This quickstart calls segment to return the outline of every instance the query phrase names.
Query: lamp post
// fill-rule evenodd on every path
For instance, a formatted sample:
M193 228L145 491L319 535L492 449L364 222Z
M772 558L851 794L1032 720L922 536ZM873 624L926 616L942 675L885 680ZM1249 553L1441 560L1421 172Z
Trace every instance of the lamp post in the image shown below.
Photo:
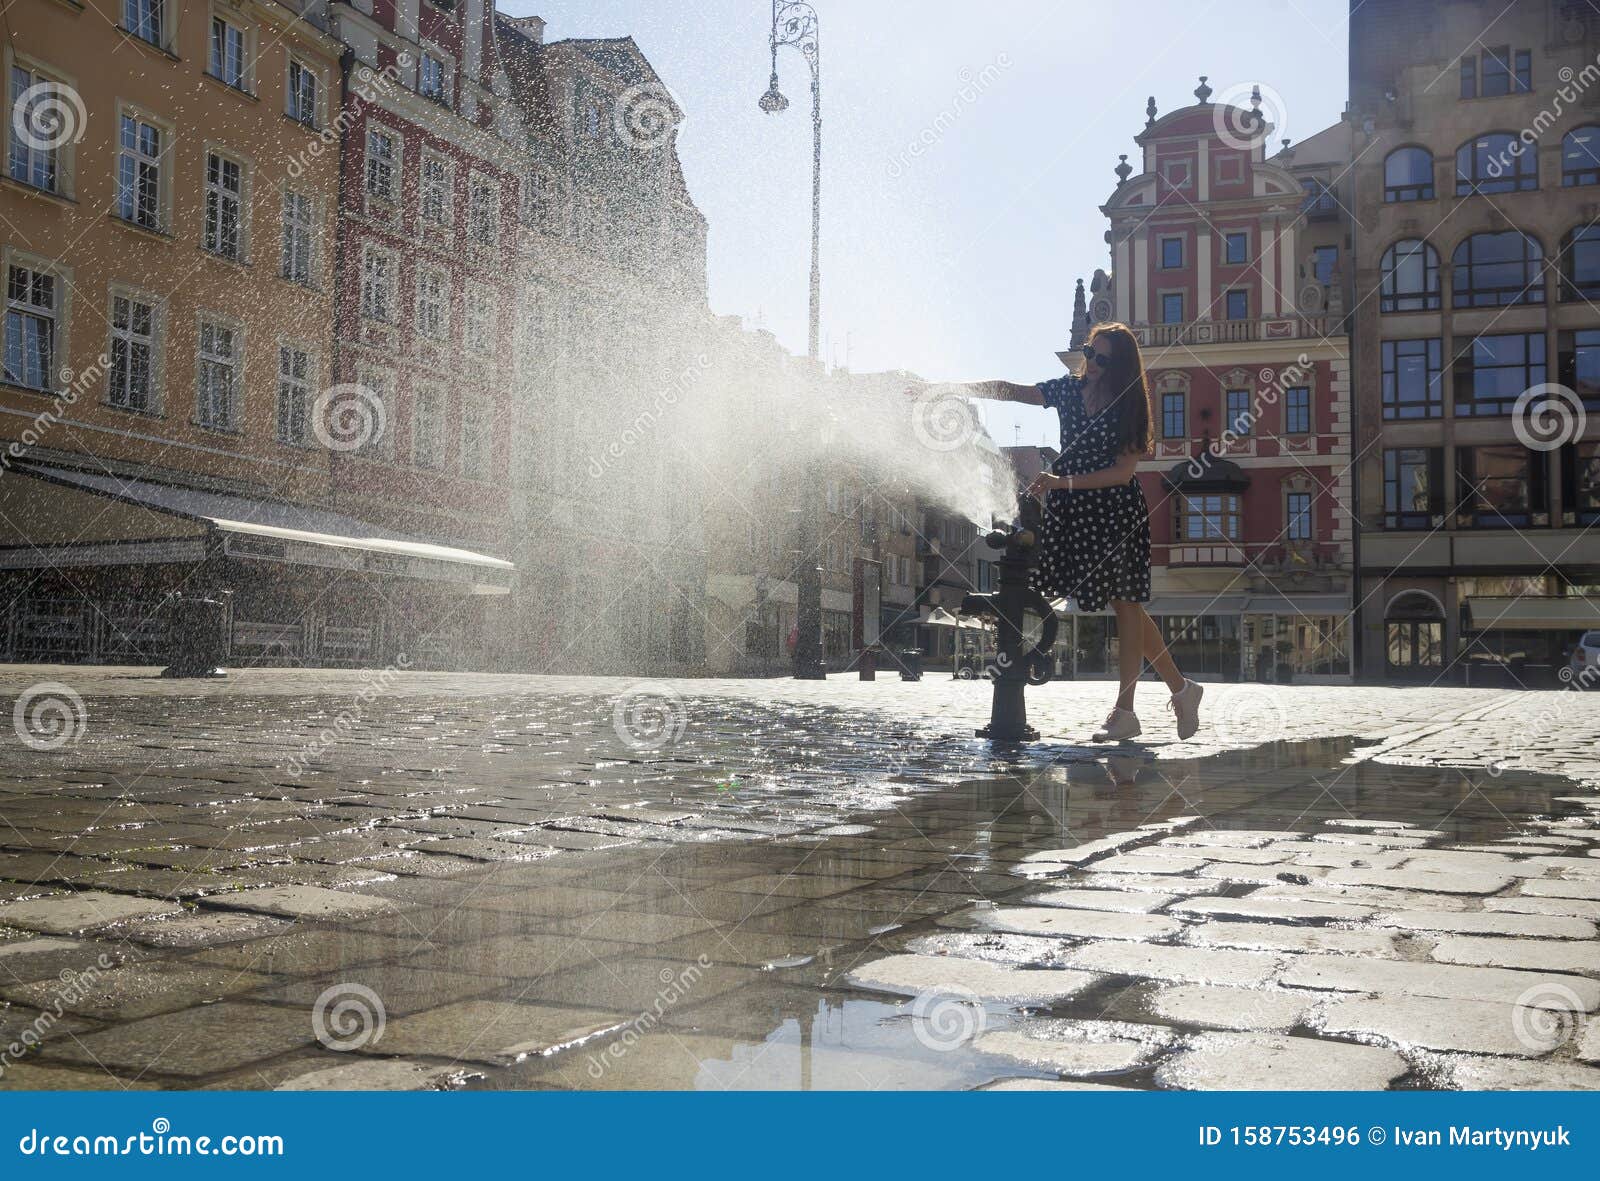
M775 115L787 109L790 101L780 92L777 62L779 47L792 46L803 54L811 70L813 142L812 228L808 354L812 362L820 362L820 262L821 144L820 56L817 13L811 4L800 0L773 0L770 44L772 67L769 87L758 102L762 111ZM806 496L815 489L811 471L804 471L799 501L796 642L794 657L794 677L801 679L825 679L826 667L821 638L821 571L816 562L815 538L810 526L815 518Z

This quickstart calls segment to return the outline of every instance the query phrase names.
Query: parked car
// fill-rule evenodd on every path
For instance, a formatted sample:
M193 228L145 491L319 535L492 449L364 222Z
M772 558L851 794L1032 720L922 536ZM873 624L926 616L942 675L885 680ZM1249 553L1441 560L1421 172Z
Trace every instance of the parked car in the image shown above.
M1570 661L1570 669L1572 676L1572 683L1585 688L1600 687L1600 631L1589 631L1584 634L1573 648Z

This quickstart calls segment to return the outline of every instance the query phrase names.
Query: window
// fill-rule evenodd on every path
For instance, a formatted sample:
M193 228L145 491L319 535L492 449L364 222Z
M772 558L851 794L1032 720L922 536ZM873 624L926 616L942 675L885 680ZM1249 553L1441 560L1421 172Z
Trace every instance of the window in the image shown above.
M597 140L601 139L602 123L602 117L599 105L591 101L585 105L583 112L583 125L585 135L592 140Z
M1538 186L1536 151L1510 132L1493 132L1467 142L1458 149L1456 160L1456 195L1491 194L1536 190Z
M1286 536L1289 541L1311 541L1313 521L1312 514L1312 495L1308 492L1289 492L1286 498Z
M537 168L523 177L521 211L524 222L529 225L540 226L545 224L553 210L553 182L551 176L542 169Z
M291 58L288 69L286 112L290 118L308 127L317 127L318 95L319 80L316 73L299 61Z
M1237 541L1240 536L1240 515L1239 498L1235 493L1218 494L1185 494L1180 497L1179 539L1190 541L1213 541L1220 540Z
M432 153L424 153L421 162L419 193L420 216L424 221L437 226L446 226L452 221L451 182L451 171L446 159Z
M1229 232L1224 237L1224 263L1231 265L1241 265L1248 262L1248 234L1244 232Z
M384 131L370 130L367 137L366 160L366 190L369 195L384 201L394 202L396 188L397 144L394 136Z
M499 238L498 188L489 182L475 180L472 184L469 201L469 234L474 242L487 245L497 245Z
M374 415L375 429L368 433L357 453L368 458L379 458L387 456L391 450L391 432L394 421L393 384L392 376L389 372L364 368L358 371L357 383L370 393L375 407Z
M1584 125L1573 129L1565 134L1562 141L1562 185L1567 187L1600 184L1600 126Z
M1253 417L1250 407L1250 394L1248 390L1234 389L1226 391L1227 429L1237 436L1248 436L1251 432Z
M1435 196L1432 152L1420 147L1410 146L1397 149L1384 158L1384 201L1388 203L1432 200Z
M1248 297L1248 292L1244 290L1231 290L1226 292L1225 299L1226 319L1231 320L1244 320L1249 318Z
M1184 264L1184 243L1182 238L1170 237L1160 239L1161 259L1161 266L1165 269L1181 268Z
M148 42L159 46L163 44L164 0L124 0L123 11L123 25L128 32Z
M1309 387L1290 387L1285 392L1285 434L1309 434L1312 426L1310 392Z
M211 25L209 73L234 89L247 90L248 57L247 52L247 35L244 29L220 17L212 17Z
M1317 282L1327 284L1332 282L1334 274L1338 267L1338 247L1332 245L1314 246L1313 253L1313 275Z
M110 404L124 409L147 412L154 409L153 379L155 356L156 312L151 304L132 296L112 295L109 359L110 363L107 399Z
M1462 57L1459 69L1460 97L1464 99L1503 96L1513 93L1525 93L1531 90L1531 51L1526 49L1513 50L1509 47L1484 48L1481 54L1470 54Z
M120 120L117 205L118 215L125 220L145 228L159 231L163 228L162 209L162 132L160 128L133 115L123 114Z
M1385 251L1381 263L1380 312L1397 312L1439 309L1440 305L1437 252L1424 240L1408 239L1397 242Z
M1532 524L1534 514L1545 512L1544 466L1526 447L1516 444L1457 447L1458 513L1475 526L1489 528L1526 527Z
M1600 328L1560 332L1558 336L1558 363L1559 383L1574 392L1588 410L1600 410Z
M421 56L418 75L418 91L422 96L438 103L445 104L449 103L449 92L445 68L442 60L429 52L424 51Z
M1415 674L1418 669L1441 668L1444 663L1444 627L1442 615L1436 601L1426 594L1412 593L1399 596L1385 614L1386 661L1389 672Z
M1564 503L1567 511L1575 514L1577 525L1588 526L1600 523L1600 441L1577 442L1565 449L1563 455L1565 486Z
M1560 275L1561 283L1561 299L1566 300L1592 300L1600 297L1600 225L1591 224L1574 229L1567 234L1562 243Z
M10 107L8 175L14 180L50 192L59 192L62 180L60 158L64 148L53 114L64 100L61 90L55 83L39 74L14 65L11 69L9 93Z
M1179 393L1165 393L1162 398L1162 436L1167 439L1186 439L1188 435L1186 416L1186 394Z
M8 266L4 353L4 380L9 383L40 391L54 388L55 360L60 329L60 290L55 276L29 267L13 264Z
M243 170L239 162L215 153L208 153L206 165L204 248L212 253L235 261L242 260L244 251L242 216Z
M435 468L441 466L443 398L438 388L430 384L423 384L418 387L415 398L413 422L413 461L416 467Z
M1542 247L1536 239L1517 231L1472 235L1457 246L1453 256L1453 307L1488 307L1544 303L1545 293L1542 271Z
M1324 181L1317 179L1304 179L1301 184L1305 194L1302 204L1302 210L1311 218L1335 216L1338 209L1338 203L1331 188Z
M278 396L277 409L277 437L280 442L293 446L304 446L307 442L307 426L311 403L312 362L308 351L286 343L279 348Z
M1546 381L1545 335L1539 334L1484 335L1475 338L1454 362L1454 386L1455 412L1457 416L1507 415L1512 413L1516 401L1523 392Z
M1443 511L1442 489L1443 451L1438 448L1404 448L1384 450L1384 507L1383 528L1391 530L1426 529Z
M417 273L416 310L416 329L419 334L438 339L446 336L448 304L447 281L442 272L429 269L419 268Z
M367 318L392 323L394 318L394 262L391 256L368 248L363 258L362 297L362 315Z
M472 352L486 353L493 350L496 331L496 309L492 293L480 287L472 287L467 290L465 301L464 342L466 348Z
M237 410L236 402L240 365L239 333L235 328L207 321L200 324L198 364L196 419L199 425L214 430L234 430Z
M1441 417L1444 411L1441 383L1441 341L1437 338L1381 342L1381 351L1383 416L1385 420L1409 420Z
M470 398L464 404L462 410L460 452L461 474L470 479L488 479L490 472L491 436L491 425L485 400L481 398Z
M308 194L285 190L283 198L282 223L283 232L281 270L282 277L291 282L308 286L313 284L313 249L315 222L313 198Z
M1161 297L1163 323L1174 324L1184 322L1183 296L1181 293L1165 293Z

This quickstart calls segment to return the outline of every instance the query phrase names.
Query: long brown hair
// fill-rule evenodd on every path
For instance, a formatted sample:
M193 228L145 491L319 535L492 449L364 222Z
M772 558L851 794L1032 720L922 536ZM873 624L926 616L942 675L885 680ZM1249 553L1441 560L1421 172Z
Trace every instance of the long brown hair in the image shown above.
M1103 412L1113 414L1114 434L1119 453L1132 452L1148 454L1152 447L1151 413L1147 381L1137 338L1126 325L1119 323L1103 323L1093 328L1088 338L1088 344L1103 343L1109 346L1111 364L1101 372L1100 388L1111 393Z

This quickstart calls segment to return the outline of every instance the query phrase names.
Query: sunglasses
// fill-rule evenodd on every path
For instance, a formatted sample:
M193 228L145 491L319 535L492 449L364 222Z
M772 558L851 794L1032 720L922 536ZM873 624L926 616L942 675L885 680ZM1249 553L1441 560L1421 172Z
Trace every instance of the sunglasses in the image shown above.
M1101 369L1107 368L1112 364L1112 355L1098 352L1092 344L1086 344L1080 349L1086 359L1094 361Z

